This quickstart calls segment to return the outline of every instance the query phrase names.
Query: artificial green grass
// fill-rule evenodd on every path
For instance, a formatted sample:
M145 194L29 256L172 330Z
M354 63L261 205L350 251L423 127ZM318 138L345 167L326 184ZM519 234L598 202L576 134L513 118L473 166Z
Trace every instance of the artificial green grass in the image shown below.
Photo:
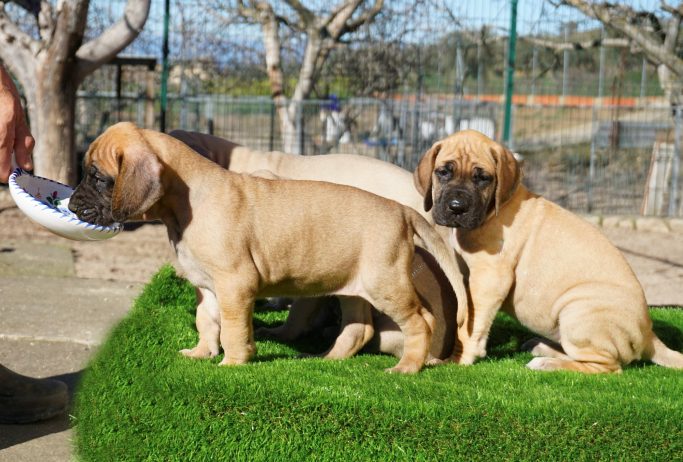
M234 367L217 367L220 358L196 361L182 357L177 350L195 345L197 335L194 326L194 290L167 266L156 275L137 300L129 316L114 330L85 372L77 392L74 415L77 455L82 461L337 460L345 461L566 460L679 460L683 451L683 372L643 363L627 367L623 374L589 376L571 372L549 373L530 371L523 366L532 356L517 351L520 344L533 336L510 317L499 315L490 340L489 357L470 367L451 365L427 368L415 376L389 375L382 370L395 364L397 359L382 355L361 355L345 360L295 359L299 353L324 350L319 338L289 346L271 341L257 341L258 353L251 364ZM683 310L654 309L655 329L668 346L683 350ZM268 325L284 320L285 312L257 312L256 325Z

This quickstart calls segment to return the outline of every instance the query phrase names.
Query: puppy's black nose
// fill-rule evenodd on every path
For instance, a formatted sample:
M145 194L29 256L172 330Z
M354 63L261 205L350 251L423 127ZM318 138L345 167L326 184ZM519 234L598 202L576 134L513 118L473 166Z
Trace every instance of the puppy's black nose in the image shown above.
M462 198L454 198L448 202L448 206L451 211L457 214L461 214L468 210L469 204L466 199L461 197Z
M68 205L68 209L72 212L74 213L78 213L79 209L78 205L78 201L73 200L73 196L69 201Z
M68 204L68 209L72 212L78 215L82 210L85 206L84 202L81 199L79 194L73 194L70 198Z

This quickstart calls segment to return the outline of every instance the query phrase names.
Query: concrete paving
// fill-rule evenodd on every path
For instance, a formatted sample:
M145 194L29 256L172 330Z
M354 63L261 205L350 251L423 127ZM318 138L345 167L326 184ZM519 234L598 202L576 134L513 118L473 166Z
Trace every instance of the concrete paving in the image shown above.
M34 377L51 377L66 381L72 396L79 376L111 328L126 315L134 299L140 292L143 284L97 279L83 279L75 276L73 253L62 245L39 244L28 242L0 243L0 363L19 373ZM29 461L60 462L74 460L69 412L65 414L41 423L24 425L0 425L0 461L15 462Z

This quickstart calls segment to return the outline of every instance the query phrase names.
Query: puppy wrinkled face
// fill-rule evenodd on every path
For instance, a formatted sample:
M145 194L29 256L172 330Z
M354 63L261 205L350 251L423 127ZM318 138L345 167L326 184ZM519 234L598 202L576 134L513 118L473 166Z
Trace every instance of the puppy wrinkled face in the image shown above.
M495 193L495 175L492 169L484 166L468 162L466 157L462 156L452 160L445 159L441 161L437 158L433 174L434 205L433 216L436 223L440 225L457 228L474 229L482 225L491 210Z
M91 164L85 168L85 176L75 190L69 201L69 209L73 212L83 221L99 225L106 226L113 224L115 220L112 217L112 196L115 180L110 176L100 171L96 166Z

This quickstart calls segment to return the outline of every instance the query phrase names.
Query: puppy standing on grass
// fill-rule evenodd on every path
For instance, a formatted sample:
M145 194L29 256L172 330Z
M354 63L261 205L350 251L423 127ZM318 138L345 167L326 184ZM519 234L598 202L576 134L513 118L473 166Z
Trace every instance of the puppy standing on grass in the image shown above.
M346 154L333 154L306 156L296 155L275 151L265 152L239 145L227 140L207 134L178 130L174 130L168 134L180 140L197 152L233 172L253 174L260 171L286 179L323 181L355 187L395 201L417 210L433 226L432 215L422 209L423 198L414 187L412 173L396 165L366 156ZM338 297L342 307L339 334L328 350L319 356L326 358L339 359L350 357L366 345L364 351L389 353L399 358L402 354L403 337L397 326L384 315L376 311L364 300L358 297ZM435 327L432 332L430 360L446 359L451 356L455 339L457 301L449 282L432 257L420 248L416 251L412 269L414 285L423 305L435 317ZM259 329L257 333L285 342L289 342L319 327L316 321L324 316L323 310L329 309L330 297L318 298L297 298L292 303L285 323L276 327ZM450 234L449 227L435 227L446 244ZM198 305L197 317L202 318L204 305ZM325 239L321 234L318 239Z
M642 288L624 257L595 227L553 203L527 190L521 183L520 167L510 151L477 131L462 131L434 144L421 160L415 172L416 187L424 194L425 210L432 209L436 223L453 228L452 244L469 266L470 311L458 310L459 347L454 359L464 365L486 355L486 343L491 325L499 307L513 315L526 327L550 340L535 340L531 352L537 357L528 364L530 368L540 370L572 370L589 373L621 371L621 365L645 358L666 367L683 368L683 355L666 347L654 334Z
M165 225L187 279L199 289L205 318L196 320L200 337L198 346L184 353L193 357L210 357L218 354L219 344L224 350L223 365L246 363L255 353L252 325L253 304L256 298L272 296L310 296L324 294L363 297L397 323L404 335L403 355L391 372L416 373L424 364L429 350L432 316L420 304L410 273L416 236L441 265L458 295L464 294L463 282L446 245L430 225L415 211L397 203L354 188L324 182L271 180L229 172L198 154L168 135L138 128L131 123L120 123L111 127L91 144L85 158L83 180L72 195L69 208L83 220L103 225L135 219L160 219ZM326 239L315 239L321 233Z

